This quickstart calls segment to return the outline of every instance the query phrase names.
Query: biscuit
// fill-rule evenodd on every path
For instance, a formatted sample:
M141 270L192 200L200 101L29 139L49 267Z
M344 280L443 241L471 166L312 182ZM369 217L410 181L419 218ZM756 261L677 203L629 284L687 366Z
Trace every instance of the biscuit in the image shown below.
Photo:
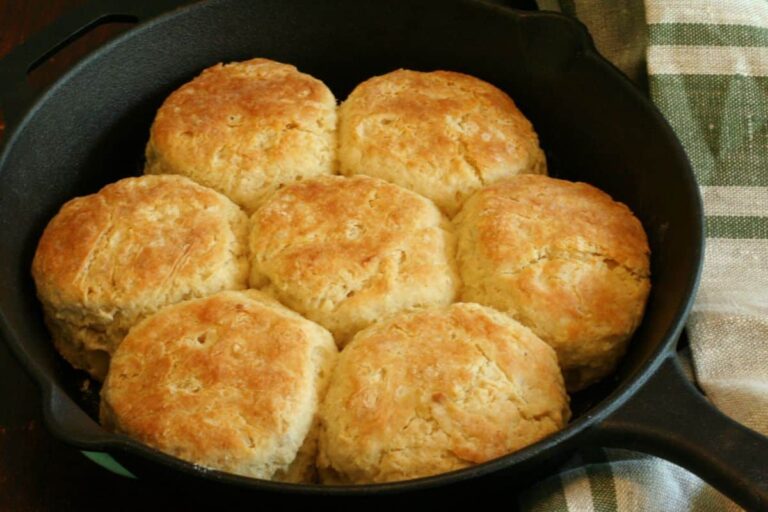
M458 292L459 283L454 261L455 243L450 224L430 201L414 193L384 181L364 176L353 177L327 176L288 185L273 195L251 218L252 231L250 239L251 285L271 293L286 305L329 329L341 347L357 331L378 319L412 307L451 304Z
M563 428L571 415L555 352L528 329L501 313L481 305L457 303L446 308L436 308L401 314L359 332L342 352L321 408L318 468L325 483L377 483L417 478L459 469L496 458L523 448Z
M132 328L115 352L101 395L101 421L108 429L128 435L161 451L204 467L256 478L303 482L312 472L314 453L301 453L315 448L314 437L307 438L315 421L318 405L335 362L337 351L329 332L252 289L244 292L221 292L206 298L183 302L163 309Z
M479 188L502 178L521 173L546 174L546 162L533 127L506 94L490 84L468 75L447 71L423 72L400 70L372 78L358 85L339 109L339 162L341 174L364 174L384 179L428 197L450 216L456 212L465 198Z
M205 296L226 289L246 289L248 274L247 248L248 218L238 207L223 195L180 176L146 176L124 179L105 187L97 193L68 201L47 226L39 242L32 266L32 272L56 349L74 366L87 371L98 380L103 379L107 369L109 357L131 326L147 315L166 305L190 298Z
M624 353L630 337L640 322L650 288L649 247L642 225L627 207L593 186L540 176L518 176L484 189L470 198L454 221L457 230L459 267L464 283L462 299L487 305L505 312L531 329L557 351L569 391L579 390L611 373Z
M215 65L171 94L158 111L150 132L150 137L146 150L146 174L181 174L226 195L250 213L271 193L282 185L298 179L336 172L336 103L333 94L321 81L300 72L293 66L264 59L253 59L243 62Z

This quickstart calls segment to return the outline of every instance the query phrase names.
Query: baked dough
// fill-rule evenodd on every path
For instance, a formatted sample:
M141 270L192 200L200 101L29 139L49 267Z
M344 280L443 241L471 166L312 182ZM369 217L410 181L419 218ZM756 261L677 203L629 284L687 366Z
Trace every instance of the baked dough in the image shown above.
M132 325L162 307L185 299L209 295L221 290L246 288L248 275L247 247L248 219L238 206L222 195L180 176L146 176L124 179L105 187L97 193L68 201L50 222L42 235L33 261L32 272L56 349L74 366L87 371L101 381L106 373L109 357Z
M430 198L449 216L454 215L466 197L479 188L502 178L521 173L546 173L546 162L533 127L506 94L490 84L472 76L448 71L423 72L400 70L372 78L357 86L339 109L339 155L340 171L346 175L362 174L382 178Z
M401 314L359 332L342 352L321 408L320 450L317 464L324 483L376 483L410 479L456 470L496 458L523 448L563 428L571 414L555 352L528 329L500 312L475 304L458 303L446 308L436 308Z
M272 196L253 216L250 242L251 285L269 292L286 305L329 329L341 347L356 332L374 321L406 309L422 306L451 304L458 293L459 283L455 266L455 243L450 224L429 200L385 181L364 176L352 177L329 176L299 182L285 187Z
M159 109L151 129L146 152L146 174L181 174L225 194L250 213L270 194L282 185L298 179L336 172L336 103L333 94L321 81L299 71L293 66L264 59L253 59L249 61L215 65L171 94Z
M649 247L642 225L627 207L591 185L538 176L518 176L483 189L468 200L454 221L457 229L459 267L465 286L462 293L463 300L485 304L505 312L530 328L557 351L569 391L579 390L611 373L624 353L629 339L641 320L650 288Z
M213 296L184 302L165 308L134 327L116 351L101 394L101 422L109 429L126 434L169 454L205 467L256 478L290 481L308 481L313 473L316 433L312 431L319 402L337 356L331 333L255 291L242 292L222 292Z

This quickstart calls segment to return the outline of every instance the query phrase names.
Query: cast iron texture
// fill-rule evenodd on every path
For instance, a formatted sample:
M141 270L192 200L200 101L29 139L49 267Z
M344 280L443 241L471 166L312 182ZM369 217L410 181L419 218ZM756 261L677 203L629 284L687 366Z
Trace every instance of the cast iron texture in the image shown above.
M0 158L0 299L0 326L9 345L41 386L46 424L60 439L84 449L110 452L134 473L148 477L197 479L204 486L305 495L364 495L415 492L453 483L452 492L467 486L520 484L554 469L578 444L590 443L629 446L667 457L690 468L749 509L762 509L768 501L767 440L716 413L674 369L674 348L692 302L701 267L703 245L702 206L688 160L668 124L636 88L597 53L583 25L558 14L519 12L472 0L259 0L215 0L175 11L141 25L88 56L40 96L23 84L25 72L49 50L107 15L144 19L169 6L122 1L96 2L60 22L0 63L0 98L12 107L12 128ZM328 487L268 482L204 470L103 430L92 418L72 383L82 377L60 362L49 342L28 269L41 231L65 200L95 191L107 183L141 172L143 149L154 112L168 93L213 63L247 59L255 55L288 62L326 82L340 100L361 80L399 68L458 70L478 76L506 90L537 127L554 176L593 183L629 206L639 217L649 235L653 286L645 317L615 377L573 398L574 420L565 430L517 453L461 471L418 480L382 485ZM698 426L699 435L687 437L679 431L702 416L713 421ZM669 420L684 415L688 422Z

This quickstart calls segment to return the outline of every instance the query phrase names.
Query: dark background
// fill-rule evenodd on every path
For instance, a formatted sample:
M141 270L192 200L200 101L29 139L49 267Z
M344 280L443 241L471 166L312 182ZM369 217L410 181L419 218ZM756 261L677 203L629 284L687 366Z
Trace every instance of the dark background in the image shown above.
M194 488L132 480L114 475L85 458L79 451L56 440L47 432L42 422L38 389L16 361L4 343L0 341L0 512L91 510L140 510L147 507L175 510L206 509L226 509L237 505L255 509L266 507L275 510L274 503L269 504L261 497L231 498L231 502L220 496L197 492ZM86 2L82 0L0 0L0 59L31 35L44 29L51 21ZM29 81L32 87L45 86L94 48L134 25L127 23L110 23L96 28L54 55L30 74ZM506 0L506 4L524 8L534 8L534 0ZM504 509L515 509L514 500L508 495ZM0 116L0 142L4 134L4 125Z

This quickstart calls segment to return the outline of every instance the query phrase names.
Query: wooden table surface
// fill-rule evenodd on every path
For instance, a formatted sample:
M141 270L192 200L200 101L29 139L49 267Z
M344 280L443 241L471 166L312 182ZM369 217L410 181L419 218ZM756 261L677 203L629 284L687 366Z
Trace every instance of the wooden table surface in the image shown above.
M223 503L221 496L202 495L190 486L170 486L124 478L109 473L84 457L79 451L56 440L48 433L42 423L39 393L34 383L16 361L4 343L0 341L0 512L120 510L136 510L153 505L171 510L220 509L223 505L257 507L266 505L260 496L253 499L234 498L228 503ZM0 59L29 36L43 29L53 20L72 9L84 4L86 0L0 0ZM30 75L29 80L35 86L42 86L51 82L79 58L115 35L131 27L128 23L115 23L98 27L57 54ZM517 0L519 6L530 6L533 0ZM3 136L4 125L0 119L0 140ZM504 508L514 508L511 503Z

